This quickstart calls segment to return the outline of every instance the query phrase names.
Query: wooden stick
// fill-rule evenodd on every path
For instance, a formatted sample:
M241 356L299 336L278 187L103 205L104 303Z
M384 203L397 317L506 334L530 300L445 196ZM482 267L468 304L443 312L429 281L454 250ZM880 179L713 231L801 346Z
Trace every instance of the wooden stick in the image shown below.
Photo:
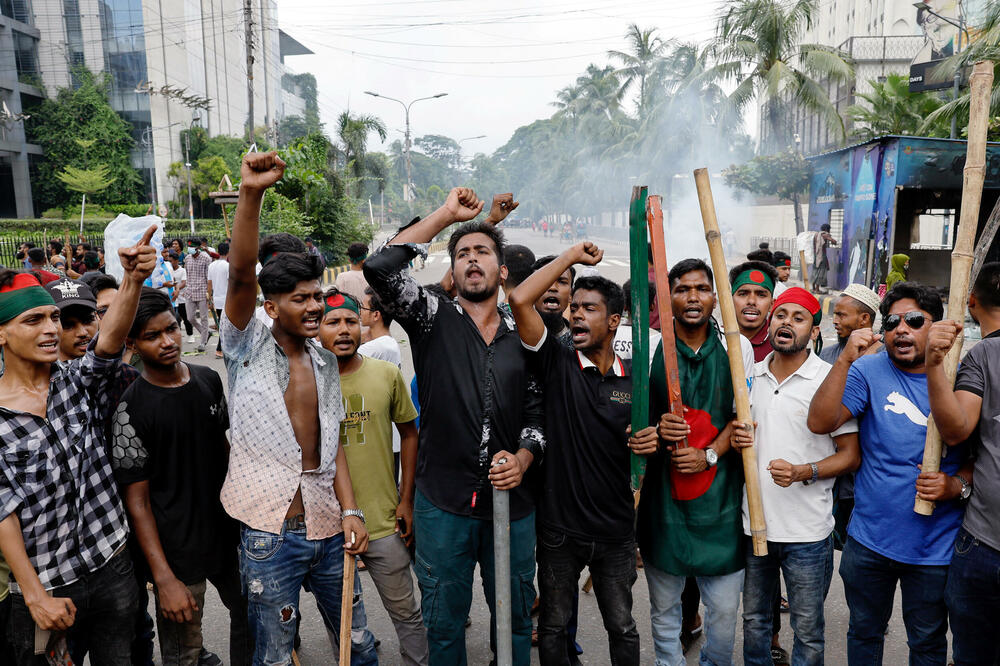
M742 354L741 342L722 243L707 168L694 169L694 176L708 247L710 252L720 310L723 320L738 421L746 424L753 424ZM767 554L766 524L763 511L755 445L741 449L750 521L750 529L754 554L760 557Z
M985 173L986 143L991 90L993 79L993 62L982 61L975 64L970 79L970 117L968 131L967 154L963 175L962 203L959 224L952 254L950 287L948 301L947 318L964 323L969 287L969 283ZM924 472L939 472L942 453L942 441L934 420L932 416L928 419L922 468ZM958 337L945 358L943 368L950 385L954 382L964 338ZM934 508L933 502L916 498L914 508L915 512L922 515L932 515Z
M974 284L983 265L987 254L992 245L1000 223L1000 199L999 197L993 208L978 242L974 254L973 266L970 276L970 284Z
M800 266L800 271L803 282L804 288L808 291L810 291L810 287L808 275L808 269L804 250L799 250Z
M344 563L339 640L339 665L344 666L349 666L351 658L351 635L355 566L355 556L348 553L345 547L344 556ZM345 545L347 545L345 532Z
M224 220L224 226L226 237L229 238L230 234L228 218L226 208L226 204L222 204L221 207Z
M657 305L661 330L662 348L667 392L670 412L676 416L683 418L683 406L681 394L671 298L663 226L663 215L660 196L654 195L647 198L647 216L653 259L657 296ZM682 448L688 445L686 438L676 446ZM633 368L635 363L633 355Z

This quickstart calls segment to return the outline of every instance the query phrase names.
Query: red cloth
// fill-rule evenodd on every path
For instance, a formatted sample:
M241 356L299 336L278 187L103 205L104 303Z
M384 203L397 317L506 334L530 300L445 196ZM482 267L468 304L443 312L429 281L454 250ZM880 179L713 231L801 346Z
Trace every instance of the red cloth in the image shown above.
M708 490L715 478L717 471L717 467L712 467L701 472L693 473L681 473L671 464L670 471L672 497L676 500L690 500L698 498ZM718 430L711 422L711 417L708 412L688 407L688 411L684 415L685 420L691 428L691 433L688 437L688 445L698 449L706 449L718 435Z
M813 315L817 314L821 308L819 301L810 293L806 290L800 287L790 287L783 292L774 302L772 306L772 312L781 305L787 303L791 303L799 305L803 307Z

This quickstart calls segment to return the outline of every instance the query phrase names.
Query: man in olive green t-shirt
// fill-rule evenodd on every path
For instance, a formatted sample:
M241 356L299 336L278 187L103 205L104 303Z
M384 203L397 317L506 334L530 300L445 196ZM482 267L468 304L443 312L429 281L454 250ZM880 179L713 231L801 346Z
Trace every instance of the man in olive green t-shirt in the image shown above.
M9 593L9 587L10 569L3 557L0 557L0 664L14 663L14 656L12 648L8 640L7 633L7 627L11 604Z
M404 664L428 664L428 648L419 605L413 589L408 546L412 541L413 504L417 443L416 412L399 368L391 363L362 356L357 353L361 338L360 307L352 297L333 289L326 296L319 338L324 347L337 356L346 415L341 424L340 443L346 455L358 505L363 510L370 537L368 551L361 557L395 626ZM393 422L400 433L402 476L397 490L392 442Z

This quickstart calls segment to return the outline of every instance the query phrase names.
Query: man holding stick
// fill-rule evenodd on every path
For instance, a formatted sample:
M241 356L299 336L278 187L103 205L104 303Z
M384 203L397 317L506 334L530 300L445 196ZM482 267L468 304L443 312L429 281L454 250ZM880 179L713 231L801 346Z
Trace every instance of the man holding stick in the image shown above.
M497 195L485 222L472 222L484 205L469 188L454 188L438 211L404 229L364 263L365 278L409 335L419 389L420 419L414 514L416 564L431 664L466 664L464 624L471 606L473 573L478 562L491 614L496 615L492 510L492 488L510 491L510 580L514 665L527 666L530 662L531 624L530 609L534 596L534 509L530 492L521 483L526 471L543 449L540 399L529 392L527 360L508 309L498 307L498 291L506 273L503 235L495 226L517 206L510 194ZM426 243L454 222L466 222L451 235L448 247L458 296L453 302L419 286L406 270L409 261L422 252L415 244Z
M852 664L878 663L882 657L885 633L897 584L901 586L903 615L912 663L944 664L947 656L947 612L944 596L948 567L963 515L963 499L971 494L971 467L959 469L966 457L966 446L951 446L939 472L920 472L930 406L925 358L930 323L943 319L943 307L938 291L912 282L902 282L887 293L879 308L883 318L883 336L864 328L855 331L812 400L807 421L809 429L817 434L832 433L853 418L860 420L861 463L855 477L855 506L839 568L851 617L848 633L848 661ZM940 502L931 517L913 512L913 488L921 499ZM864 351L884 337L885 351L865 356Z
M1000 424L995 416L1000 412L1000 269L1000 262L983 265L968 301L969 312L982 329L983 340L972 348L961 362L953 389L948 382L943 369L944 356L962 334L962 325L953 321L934 322L928 336L926 363L931 411L944 442L950 445L967 440L976 447L975 484L953 551L945 593L953 639L953 653L956 664L1000 664L1000 642L996 635L995 618L1000 617L1000 497Z
M340 422L344 416L336 358L313 341L319 335L323 306L322 259L305 253L276 251L267 255L258 279L256 272L259 214L265 190L281 179L285 165L275 152L245 154L241 169L240 199L234 221L230 258L229 286L220 331L228 375L231 449L228 471L220 496L226 512L241 522L240 567L248 599L250 626L255 639L254 664L290 663L297 621L299 589L307 583L330 626L339 627L344 551L354 556L366 551L368 538L363 515L356 505L344 450L339 445ZM257 282L265 298L264 312L273 323L270 328L254 315ZM351 661L376 663L374 650Z
M682 620L681 597L687 576L695 577L708 612L705 619L706 641L701 654L702 663L731 664L743 579L744 559L741 510L742 468L738 455L729 455L734 397L730 368L724 339L711 315L716 303L712 269L700 259L685 259L674 265L669 274L681 392L686 411L683 419L670 413L661 343L656 351L650 378L650 417L658 426L658 435L668 443L650 455L638 511L638 540L650 594L652 628L657 666L676 666L685 663L680 637ZM753 350L748 340L739 337L746 372L753 368Z
M816 298L802 287L791 287L776 299L770 319L769 337L775 350L755 366L751 397L756 430L734 427L732 444L736 449L756 443L763 505L768 527L768 554L760 556L747 552L743 602L744 634L744 665L763 666L772 665L774 597L779 588L779 573L785 577L790 605L791 622L795 637L792 658L793 664L822 664L824 652L824 605L833 572L833 494L835 477L856 469L860 461L856 421L850 420L830 435L816 435L807 430L805 417L811 398L831 367L808 348L820 333L821 307ZM749 509L744 497L743 520L745 534L750 535Z
M633 496L630 487L630 449L642 454L657 450L656 427L648 427L634 437L628 437L632 388L628 365L615 355L613 344L624 304L620 287L603 277L582 277L575 281L570 309L573 350L566 348L550 330L534 305L573 264L597 265L604 252L588 240L573 247L532 274L508 297L523 346L532 352L532 363L546 387L545 420L549 441L538 523L538 552L540 597L539 654L541 664L569 665L566 630L575 609L579 574L585 566L590 568L601 614L609 637L610 664L639 664L639 639L632 613L631 587L636 581Z

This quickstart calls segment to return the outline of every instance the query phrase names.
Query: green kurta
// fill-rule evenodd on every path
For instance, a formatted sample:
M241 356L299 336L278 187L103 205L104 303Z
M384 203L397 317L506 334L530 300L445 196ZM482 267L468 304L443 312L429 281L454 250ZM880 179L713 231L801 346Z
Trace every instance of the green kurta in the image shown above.
M742 463L738 453L732 450L720 458L714 480L704 494L692 500L676 500L671 496L670 454L662 451L650 457L638 509L638 541L643 561L669 574L681 576L715 576L733 573L744 568L744 541L741 510L743 481ZM714 428L721 431L734 416L734 398L727 354L714 323L710 320L711 329L707 340L696 353L679 339L676 343L683 404L689 409L706 412ZM650 377L650 420L655 425L662 414L669 411L661 345L656 350Z

